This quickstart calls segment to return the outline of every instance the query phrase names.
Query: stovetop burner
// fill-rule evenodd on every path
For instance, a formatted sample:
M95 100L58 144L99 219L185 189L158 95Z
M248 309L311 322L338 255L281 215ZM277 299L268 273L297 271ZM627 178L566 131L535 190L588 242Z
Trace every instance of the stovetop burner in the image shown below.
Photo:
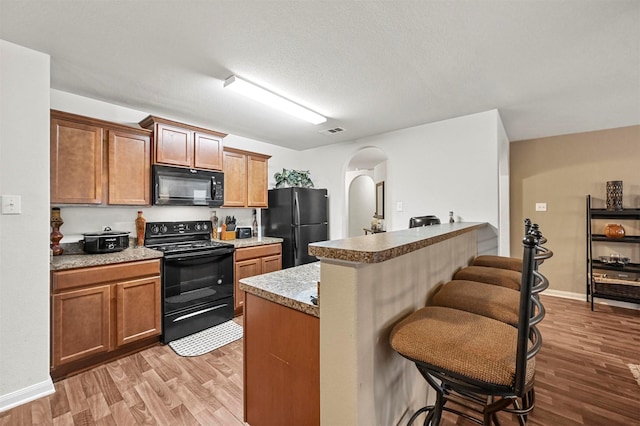
M174 253L191 252L203 250L209 250L217 248L233 248L233 244L211 241L210 233L212 228L212 221L188 221L186 222L147 222L145 230L145 246L154 249L167 253Z

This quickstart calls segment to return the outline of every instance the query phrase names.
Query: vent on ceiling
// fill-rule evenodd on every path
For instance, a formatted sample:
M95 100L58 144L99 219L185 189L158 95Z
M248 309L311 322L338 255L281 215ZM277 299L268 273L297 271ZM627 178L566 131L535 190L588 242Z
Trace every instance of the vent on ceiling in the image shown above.
M333 128L322 130L319 132L322 134L329 136L345 131L345 129L340 127L336 127L334 128Z

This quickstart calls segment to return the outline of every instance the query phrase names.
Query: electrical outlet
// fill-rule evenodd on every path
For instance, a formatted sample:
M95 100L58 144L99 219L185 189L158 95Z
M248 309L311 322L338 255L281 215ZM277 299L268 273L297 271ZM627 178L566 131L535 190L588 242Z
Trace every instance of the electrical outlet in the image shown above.
M539 212L546 212L547 210L547 203L536 203L535 206L535 210Z

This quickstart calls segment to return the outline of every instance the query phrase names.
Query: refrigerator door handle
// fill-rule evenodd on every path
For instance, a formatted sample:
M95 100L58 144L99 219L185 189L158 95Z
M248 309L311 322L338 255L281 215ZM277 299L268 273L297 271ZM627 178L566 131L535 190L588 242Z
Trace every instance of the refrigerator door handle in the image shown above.
M293 240L294 263L294 265L297 265L298 253L298 243L300 227L298 226L297 225L294 229Z
M294 225L300 225L300 209L298 196L298 192L294 190Z

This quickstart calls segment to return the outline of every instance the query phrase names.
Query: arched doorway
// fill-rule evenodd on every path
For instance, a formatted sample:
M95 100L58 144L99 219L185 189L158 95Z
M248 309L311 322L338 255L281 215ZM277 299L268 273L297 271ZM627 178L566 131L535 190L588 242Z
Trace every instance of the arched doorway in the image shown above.
M381 149L374 147L366 147L356 152L348 162L345 178L346 210L346 225L343 232L349 237L364 235L363 228L369 228L376 208L376 184L387 180L386 171L387 156ZM383 219L388 223L389 217ZM388 212L389 208L384 210Z

